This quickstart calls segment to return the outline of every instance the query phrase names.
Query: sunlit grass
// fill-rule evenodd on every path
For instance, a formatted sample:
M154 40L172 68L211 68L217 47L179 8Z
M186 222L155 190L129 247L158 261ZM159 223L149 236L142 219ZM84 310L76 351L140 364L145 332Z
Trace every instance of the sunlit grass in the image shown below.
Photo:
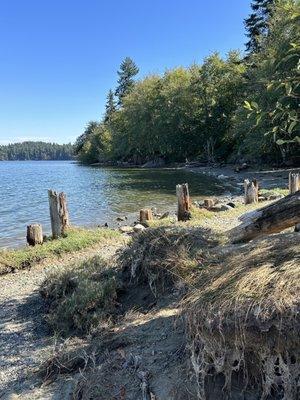
M117 231L103 228L89 229L71 228L65 236L54 240L49 239L41 245L37 245L33 247L28 246L20 249L10 250L0 250L0 273L11 270L29 267L33 264L48 258L78 251L82 249L90 247L102 241L108 243L122 238L121 234Z

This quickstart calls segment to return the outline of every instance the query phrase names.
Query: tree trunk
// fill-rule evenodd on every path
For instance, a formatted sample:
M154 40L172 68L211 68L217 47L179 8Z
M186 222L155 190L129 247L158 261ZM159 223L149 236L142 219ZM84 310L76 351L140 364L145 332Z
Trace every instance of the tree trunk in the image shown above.
M189 194L188 185L186 182L185 184L179 185L176 186L176 191L178 203L178 212L177 210L178 221L185 221L189 219L190 219L191 215L189 210L190 208L190 201Z
M27 226L27 237L26 235L27 242L30 246L34 246L37 244L42 244L43 242L43 237L42 226L39 224L32 224Z
M48 194L50 211L51 226L52 232L52 236L54 239L60 236L65 233L66 229L69 225L69 216L67 208L66 197L63 192L59 194L52 190L48 190Z
M300 190L295 193L287 196L269 205L254 211L242 215L239 219L243 223L228 232L231 238L232 242L248 241L254 238L267 234L277 233L287 228L294 226L300 222Z
M144 222L153 220L152 210L150 209L141 209L140 212L140 222L142 223Z
M244 182L244 200L245 204L250 204L259 202L258 201L258 183L256 179L253 179L251 182L247 179L245 179Z
M289 191L291 195L299 190L300 190L300 174L298 173L291 173L290 171L289 176ZM300 224L296 224L295 227L295 232L300 232Z

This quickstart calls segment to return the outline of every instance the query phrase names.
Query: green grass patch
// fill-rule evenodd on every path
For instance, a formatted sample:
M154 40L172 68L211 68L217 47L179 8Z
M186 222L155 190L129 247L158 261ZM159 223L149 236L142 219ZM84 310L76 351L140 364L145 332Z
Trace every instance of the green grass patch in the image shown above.
M94 245L102 241L107 242L118 239L121 240L122 236L119 232L103 228L89 229L71 228L65 236L55 240L48 240L41 245L37 245L33 247L28 246L20 249L10 250L0 250L0 274L12 271L17 269L21 269L29 267L36 263L48 258L74 252Z
M52 269L42 286L41 293L48 303L48 310L47 319L52 329L62 335L73 334L86 334L97 328L101 322L107 323L115 308L116 294L116 275L115 271L108 263L108 262L97 256L86 260L77 265L71 265L63 268L59 267Z
M286 196L289 194L289 190L287 189L280 188L276 187L278 188L266 189L260 189L259 191L260 195L267 197L272 196L277 196L279 195Z

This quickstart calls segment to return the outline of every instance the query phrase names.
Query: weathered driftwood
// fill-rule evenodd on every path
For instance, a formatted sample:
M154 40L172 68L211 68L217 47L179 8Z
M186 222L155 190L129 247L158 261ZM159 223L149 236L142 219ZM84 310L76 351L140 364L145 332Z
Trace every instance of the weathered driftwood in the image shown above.
M290 171L289 176L289 193L292 194L300 190L300 174L298 173L291 173ZM296 224L295 226L295 230L296 232L300 232L300 224Z
M151 209L141 209L140 212L140 222L142 223L144 222L153 220L153 216L152 211Z
M216 203L214 199L211 199L207 198L209 199L204 199L204 207L208 209L212 208L215 204Z
M244 200L245 204L257 203L258 201L258 181L255 179L254 178L251 182L247 179L245 179L244 182Z
M66 197L65 193L61 192L59 195L59 212L61 224L61 233L64 234L66 230L69 226L70 225L69 220L69 213L68 213Z
M300 174L298 173L291 173L290 171L289 176L289 190L290 194L292 194L299 190L300 190Z
M189 219L190 219L191 215L190 214L190 199L189 195L188 184L187 183L179 185L176 185L176 190L178 205L177 213L178 219L178 221L185 221Z
M50 209L50 214L52 234L52 238L57 238L63 234L64 234L66 229L69 225L69 216L67 208L66 200L66 196L63 192L59 194L52 190L48 190L49 205Z
M39 224L32 224L27 226L27 237L26 235L27 242L30 246L34 246L37 244L42 244L43 242L43 237L42 226Z
M233 242L247 241L265 234L277 233L287 228L294 226L298 223L300 223L300 190L295 193L287 196L269 205L254 211L242 215L239 219L243 223L228 232Z

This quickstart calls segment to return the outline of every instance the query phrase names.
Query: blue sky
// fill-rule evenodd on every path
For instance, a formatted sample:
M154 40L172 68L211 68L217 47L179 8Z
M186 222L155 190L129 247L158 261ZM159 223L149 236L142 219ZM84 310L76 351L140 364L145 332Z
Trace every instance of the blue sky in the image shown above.
M1 0L0 8L0 144L17 141L34 140L54 141L60 143L72 141L80 134L89 120L101 118L104 109L105 99L108 90L115 87L117 78L116 72L120 63L125 56L131 56L140 68L140 77L150 73L161 73L166 69L181 65L187 66L195 62L201 62L210 52L218 50L223 56L231 49L243 49L245 41L243 22L250 10L250 0L121 0L102 1L98 0Z

